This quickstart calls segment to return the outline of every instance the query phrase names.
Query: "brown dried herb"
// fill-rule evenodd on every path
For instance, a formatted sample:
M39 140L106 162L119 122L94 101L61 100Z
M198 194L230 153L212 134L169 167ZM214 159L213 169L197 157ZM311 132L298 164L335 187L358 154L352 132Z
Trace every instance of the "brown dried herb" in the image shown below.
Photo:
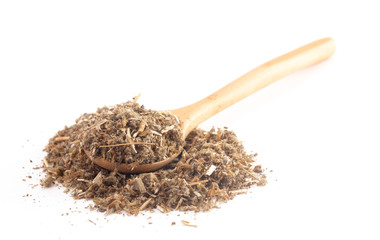
M266 178L260 165L254 165L254 155L247 154L243 146L234 133L226 129L222 129L206 131L199 129L192 130L184 143L181 139L178 119L169 113L148 110L132 101L112 107L104 107L92 114L84 114L77 120L75 124L60 131L51 139L45 149L47 155L43 162L43 166L46 171L46 177L42 182L42 186L50 186L54 182L58 182L67 188L75 198L93 199L96 209L110 213L118 213L124 211L130 214L137 214L141 211L146 210L157 209L162 212L177 210L185 211L189 210L204 211L217 207L219 202L225 202L238 194L246 192L251 185L266 185ZM180 146L184 149L180 156L167 166L155 172L128 175L104 169L96 165L84 154L83 149L89 149L94 156L100 156L116 163L149 163L162 160L177 151Z
M90 151L93 157L102 157L112 162L121 163L136 163L140 164L151 163L163 160L178 152L183 145L181 132L179 128L180 124L176 117L167 112L163 112L148 110L132 101L112 107L106 107L100 108L95 114L83 114L77 121L77 125L81 125L82 130L77 137L84 148Z

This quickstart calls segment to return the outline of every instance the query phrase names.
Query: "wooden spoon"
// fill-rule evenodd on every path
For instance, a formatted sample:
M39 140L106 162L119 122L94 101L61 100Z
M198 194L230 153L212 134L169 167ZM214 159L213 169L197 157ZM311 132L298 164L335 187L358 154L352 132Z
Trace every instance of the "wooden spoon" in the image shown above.
M201 123L223 110L253 93L282 78L292 73L317 63L330 57L335 51L335 43L333 39L329 38L324 38L308 44L267 62L245 74L214 93L203 99L190 105L170 111L180 119L182 123L181 129L183 136L184 140L189 133ZM149 172L157 170L174 160L180 154L181 150L180 148L177 153L170 157L161 161L150 164L144 164L140 165L134 164L118 164L110 162L103 158L92 158L89 150L84 150L88 157L96 164L108 170L114 170L116 167L119 172L126 173L134 173Z

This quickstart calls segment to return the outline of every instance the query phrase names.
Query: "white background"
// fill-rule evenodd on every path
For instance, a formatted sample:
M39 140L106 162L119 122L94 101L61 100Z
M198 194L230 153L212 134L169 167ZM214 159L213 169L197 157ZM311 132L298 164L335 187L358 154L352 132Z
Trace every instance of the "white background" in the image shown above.
M2 0L0 4L0 82L1 196L1 238L76 239L86 236L90 239L167 238L211 238L230 237L246 239L379 239L380 211L379 203L380 119L379 29L380 15L375 1L133 1L37 1ZM86 209L88 202L75 201L60 188L47 189L31 186L39 182L41 172L31 169L39 165L44 155L42 150L52 136L66 125L71 125L81 113L95 111L97 107L124 102L141 93L140 103L149 108L163 110L184 106L204 97L258 65L279 55L322 37L334 37L338 49L332 59L292 75L247 98L204 123L201 127L208 130L212 126L227 126L236 132L248 151L259 152L258 160L265 167L273 170L267 187L257 188L208 213L172 213L168 215L160 213L146 213L137 217L118 215L109 216ZM197 228L182 226L181 219L196 224Z

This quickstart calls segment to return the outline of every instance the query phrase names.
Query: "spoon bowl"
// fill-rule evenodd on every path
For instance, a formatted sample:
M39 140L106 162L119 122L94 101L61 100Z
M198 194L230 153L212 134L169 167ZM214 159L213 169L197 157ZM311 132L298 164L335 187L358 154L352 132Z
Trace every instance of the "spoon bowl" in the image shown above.
M255 68L222 88L214 93L203 99L190 105L170 111L173 114L182 122L181 128L183 140L185 140L188 134L201 123L223 110L257 91L282 78L301 69L308 67L324 60L332 56L335 51L335 43L333 39L329 38L323 38L296 49L267 62ZM155 171L163 167L171 162L181 153L182 149L178 149L178 152L167 158L161 161L149 164L140 164L135 163L127 164L121 164L113 163L103 158L97 157L92 157L88 150L84 150L85 154L97 165L109 170L116 170L122 173L138 173Z

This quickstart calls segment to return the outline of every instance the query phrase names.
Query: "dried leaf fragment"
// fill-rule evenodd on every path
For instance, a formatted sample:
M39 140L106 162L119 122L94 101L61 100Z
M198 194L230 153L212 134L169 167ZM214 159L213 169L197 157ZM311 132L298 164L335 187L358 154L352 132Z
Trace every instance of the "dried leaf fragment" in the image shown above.
M147 192L144 184L141 178L137 177L135 180L135 188L139 190L138 191L142 194L146 193Z
M147 124L147 122L143 119L142 118L138 129L137 132L134 133L133 138L137 138L135 137L137 136L144 131L145 127Z
M209 176L212 175L213 172L215 171L216 167L215 165L211 165L207 171L205 175Z
M103 176L100 170L99 172L93 180L92 183L95 185L101 186L99 185L101 185L103 180Z

